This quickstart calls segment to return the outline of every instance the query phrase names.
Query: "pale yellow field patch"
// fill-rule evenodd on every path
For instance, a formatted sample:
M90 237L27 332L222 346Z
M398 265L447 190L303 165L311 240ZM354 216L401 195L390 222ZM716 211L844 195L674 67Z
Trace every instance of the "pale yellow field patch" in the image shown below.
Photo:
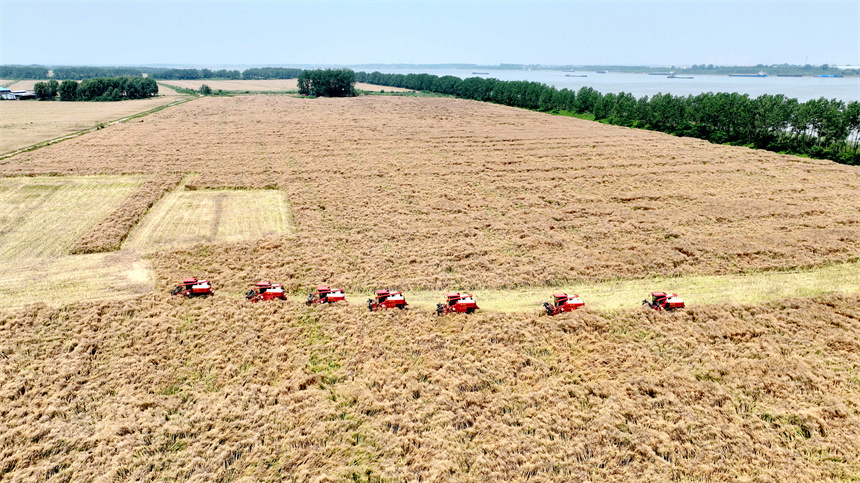
M159 86L160 95L152 98L114 102L72 102L50 101L0 101L0 153L4 153L68 134L91 128L101 123L105 123L157 108L187 97L180 95L173 90Z
M144 181L145 176L115 176L43 177L0 178L0 307L8 307L37 302L58 305L84 300L121 298L151 290L152 284L151 270L148 263L132 252L86 255L67 255L68 251L73 242L107 216Z
M210 190L188 191L178 190L166 196L156 204L137 227L133 230L122 248L143 249L161 246L207 242L237 240L295 232L285 194L276 190Z
M89 176L85 177L30 177L0 178L0 263L22 259L50 257L67 254L72 243L113 211L145 178L141 176Z
M541 312L543 302L551 302L553 293L561 292L580 295L588 308L605 311L635 308L654 291L677 293L685 302L687 306L722 304L759 304L782 299L830 294L845 294L860 293L860 263L854 262L803 270L765 272L731 275L695 276L679 278L656 278L615 281L559 287L546 287L504 290L466 290L475 296L479 306L483 311L498 312ZM444 301L444 291L418 291L406 293L409 306L423 310L435 310L436 303Z
M91 300L119 299L147 292L152 289L153 279L149 263L139 258L136 253L126 251L122 252L52 257L11 261L0 261L0 307L13 307L39 302L54 306Z

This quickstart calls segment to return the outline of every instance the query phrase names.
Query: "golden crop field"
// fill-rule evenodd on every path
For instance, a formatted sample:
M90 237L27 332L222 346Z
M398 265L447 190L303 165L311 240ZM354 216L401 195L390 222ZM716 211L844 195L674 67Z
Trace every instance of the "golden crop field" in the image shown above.
M125 244L124 248L143 249L163 245L183 245L218 242L285 234L293 231L290 212L283 193L276 190L203 190L199 191L176 191L164 198L144 219L131 234Z
M153 281L147 263L132 255L70 256L69 252L74 242L104 218L143 182L143 176L43 177L0 178L0 306L10 307L35 302L48 302L54 305L93 299L111 299L151 291Z
M462 100L372 96L344 99L244 96L203 98L0 161L4 184L93 176L134 181L62 239L64 246L115 246L98 240L124 240L118 252L44 258L58 286L91 283L101 267L113 267L112 291L90 288L76 300L52 301L4 291L40 276L40 266L15 260L0 277L0 361L0 479L262 481L857 481L860 476L860 175L858 168ZM448 290L473 292L483 312L435 318L431 308ZM412 310L369 314L363 303L374 288L404 289ZM584 296L586 309L554 317L540 316L540 303L562 289ZM211 279L216 295L206 299L178 299L167 293L178 280L190 276ZM683 312L655 312L638 304L652 290L677 291L689 304ZM347 288L349 304L307 307L306 291L319 283ZM241 295L261 279L285 284L289 300L251 304ZM2 193L11 213L41 210L20 190ZM17 232L40 232L41 216L3 222Z
M130 100L118 102L72 102L4 101L0 102L0 154L8 152L57 137L93 127L101 123L109 122L172 103L183 97L174 90L159 86L159 96L148 99Z
M166 84L188 89L199 90L204 83L214 90L234 91L245 92L243 91L258 92L298 92L298 79L292 79L238 80L219 80L168 80L164 81ZM358 90L377 92L382 91L389 92L412 92L411 90L401 88L375 85L363 83L356 83L354 87Z

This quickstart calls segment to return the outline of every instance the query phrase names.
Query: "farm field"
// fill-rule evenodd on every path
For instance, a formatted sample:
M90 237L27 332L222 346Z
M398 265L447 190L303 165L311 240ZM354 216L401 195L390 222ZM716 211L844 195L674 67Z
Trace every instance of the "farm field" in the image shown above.
M290 211L282 192L274 190L244 190L240 191L220 190L180 191L169 194L157 204L131 234L124 244L123 248L144 249L163 246L218 242L285 234L293 232Z
M349 99L305 99L282 96L205 97L0 161L3 184L86 178L128 180L76 233L91 230L122 205L142 212L119 252L77 256L47 255L53 275L83 284L97 278L100 267L111 267L122 298L92 287L79 297L24 305L25 292L8 293L0 317L0 480L113 480L478 481L853 481L860 479L860 217L857 168L456 99L367 96ZM473 292L484 313L435 318L428 309L448 290ZM369 314L363 303L372 289L403 288L415 310ZM584 296L586 309L554 317L539 316L540 304L561 289ZM290 293L286 302L250 304L240 295L260 279L284 283ZM347 288L350 305L306 307L301 296L318 283ZM177 299L166 294L178 280L190 276L212 279L215 295L207 299ZM676 291L689 302L684 312L658 313L637 305L652 290ZM0 277L0 294L44 272L35 262L12 260ZM153 191L183 182L150 205L122 201L154 178ZM14 213L31 201L10 189L2 193ZM28 224L5 222L22 233Z
M237 80L213 80L206 79L202 80L168 80L162 81L167 84L187 89L199 90L204 83L214 90L220 89L226 91L276 92L280 91L287 92L298 92L298 79L292 79ZM412 92L411 90L401 88L375 85L363 83L355 83L356 90L373 91L378 92L382 90L389 92Z
M46 177L0 178L0 306L11 307L34 302L45 302L54 305L71 303L93 299L109 299L126 297L151 290L153 281L147 264L131 253L78 256L69 256L69 249L76 240L108 214L144 180L143 176L94 176L90 177Z
M181 96L174 90L159 86L159 96L150 99L130 100L118 102L49 102L27 101L0 101L0 154L5 153L43 141L93 127L98 124L112 121L168 104L186 96ZM36 81L21 81L13 85L13 90L28 89L17 85L28 82L35 83Z

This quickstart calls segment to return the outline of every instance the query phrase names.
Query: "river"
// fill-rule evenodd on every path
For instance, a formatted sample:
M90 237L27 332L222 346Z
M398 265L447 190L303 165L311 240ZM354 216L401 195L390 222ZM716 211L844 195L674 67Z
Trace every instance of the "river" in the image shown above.
M783 94L801 102L822 97L829 99L839 99L847 102L860 100L860 77L822 78L809 76L801 77L732 77L725 75L692 75L693 79L669 78L664 75L635 74L610 72L602 74L591 71L568 72L553 70L481 70L487 74L476 74L471 70L445 69L360 69L370 72L374 70L384 73L406 74L413 73L425 73L440 76L450 75L462 78L474 77L493 78L506 81L523 80L539 82L561 89L577 90L586 86L602 93L628 92L636 97L649 96L659 93L667 93L675 95L694 95L705 92L736 92L756 97L765 94ZM567 77L567 75L584 75L588 77ZM690 75L679 71L677 75L682 76Z

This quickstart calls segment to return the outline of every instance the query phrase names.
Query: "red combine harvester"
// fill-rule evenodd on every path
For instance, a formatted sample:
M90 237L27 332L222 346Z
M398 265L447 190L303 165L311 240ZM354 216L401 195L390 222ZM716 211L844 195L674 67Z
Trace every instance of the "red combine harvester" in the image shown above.
M471 294L447 293L446 296L446 302L437 304L437 309L436 311L439 316L451 313L463 313L470 314L479 309L474 298Z
M553 295L554 299L554 303L544 302L544 308L546 309L547 315L552 316L565 312L570 312L585 305L584 301L581 300L578 295L569 296L565 293L557 293Z
M400 309L405 309L408 304L406 302L402 292L392 292L386 289L375 290L375 299L368 299L366 305L371 312L378 310L395 308Z
M254 287L246 293L246 298L254 303L266 300L274 300L278 299L282 300L286 300L285 290L282 284L274 284L270 282L260 281Z
M195 297L206 297L213 294L211 283L207 280L199 280L196 278L185 278L181 284L174 288L171 292L172 295L180 295L188 298Z
M336 302L346 301L343 289L333 289L327 286L318 286L315 292L308 295L306 303L307 305L320 304L328 304Z
M642 305L646 305L655 310L665 310L670 311L686 307L684 301L675 294L668 294L664 292L652 292L652 301L643 300Z

